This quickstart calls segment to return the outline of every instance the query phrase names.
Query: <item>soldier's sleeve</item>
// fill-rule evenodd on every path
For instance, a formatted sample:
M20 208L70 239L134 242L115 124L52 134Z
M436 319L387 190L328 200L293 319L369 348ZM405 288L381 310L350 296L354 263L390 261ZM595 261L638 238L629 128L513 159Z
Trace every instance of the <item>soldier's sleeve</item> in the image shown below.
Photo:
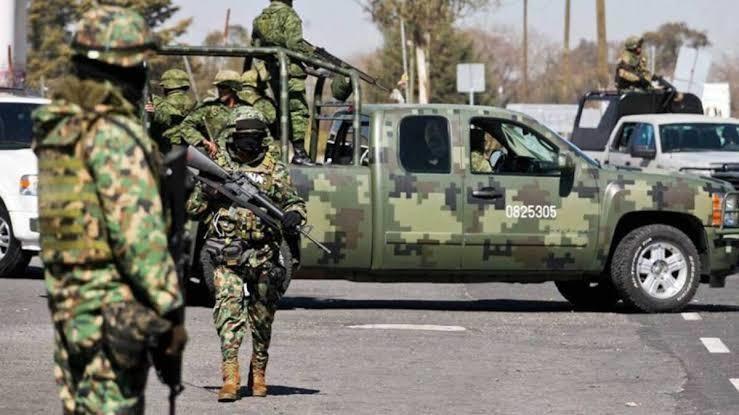
M285 16L284 27L284 34L286 41L286 47L287 49L302 53L309 56L313 56L314 52L314 48L309 45L303 38L303 33L302 22L299 16L293 11Z
M271 99L264 97L259 97L259 99L254 103L254 107L261 112L266 119L268 125L273 125L277 120L277 110Z
M170 141L175 140L178 142L183 142L195 146L201 143L206 138L203 134L205 123L207 108L202 106L197 108L189 114L184 119L178 128L168 131L165 135ZM174 134L178 137L173 137Z
M189 216L194 220L199 220L203 218L207 213L209 205L208 199L204 193L201 183L196 183L194 190L188 199L186 203L186 209Z
M144 152L127 131L101 120L101 125L94 137L88 154L89 164L95 178L95 183L100 199L113 253L122 276L142 292L161 316L182 306L183 300L173 261L168 250L166 226L157 181L146 159Z
M298 194L296 189L292 184L288 170L282 162L277 162L276 166L273 173L273 183L268 192L268 196L277 203L286 211L295 211L301 214L303 218L307 218L307 212L304 200Z

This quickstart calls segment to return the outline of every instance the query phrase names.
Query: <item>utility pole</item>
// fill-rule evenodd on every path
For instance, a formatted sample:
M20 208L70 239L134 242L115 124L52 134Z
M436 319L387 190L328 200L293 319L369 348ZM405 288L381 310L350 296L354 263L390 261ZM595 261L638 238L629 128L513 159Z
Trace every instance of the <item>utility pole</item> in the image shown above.
M601 88L607 88L608 84L608 70L607 53L606 30L606 21L605 0L596 0L597 28L597 34L598 60L597 64L598 78Z
M409 75L408 64L407 42L405 26L405 21L401 16L400 23L401 40L403 67L403 75L405 78L405 99L408 104L412 103L412 98L410 94L411 90Z
M563 64L564 68L563 91L562 97L565 98L569 93L571 84L572 76L570 62L570 22L571 0L566 0L565 5L564 37L563 48Z
M224 28L223 35L223 40L224 46L228 45L229 30L230 22L230 17L231 11L229 7L227 10Z
M523 5L524 9L523 14L523 67L522 71L523 73L523 99L524 101L528 100L528 35L527 31L528 15L528 0L524 0Z

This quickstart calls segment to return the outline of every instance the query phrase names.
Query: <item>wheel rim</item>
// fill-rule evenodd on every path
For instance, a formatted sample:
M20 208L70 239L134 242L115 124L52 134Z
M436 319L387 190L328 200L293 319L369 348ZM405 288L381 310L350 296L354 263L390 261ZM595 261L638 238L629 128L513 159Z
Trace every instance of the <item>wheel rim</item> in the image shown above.
M10 227L8 223L0 216L0 260L4 259L10 247L11 237Z
M642 290L650 296L657 299L669 299L678 294L685 286L688 274L688 265L684 254L679 248L669 242L653 242L640 252L637 264L637 274Z

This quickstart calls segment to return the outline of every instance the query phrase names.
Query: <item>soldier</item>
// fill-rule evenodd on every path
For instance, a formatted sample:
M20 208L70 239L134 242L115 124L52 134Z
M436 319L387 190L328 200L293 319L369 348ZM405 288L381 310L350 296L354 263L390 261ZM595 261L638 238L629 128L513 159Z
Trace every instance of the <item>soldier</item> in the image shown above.
M270 5L254 20L252 37L254 46L267 47L271 46L281 47L310 56L314 55L314 48L303 39L302 22L300 18L292 7L292 0L271 0ZM309 110L306 97L306 81L307 75L302 63L292 61L289 66L288 96L290 117L291 137L294 153L292 164L313 165L312 161L305 150L305 139L309 121ZM269 60L267 63L271 78L272 89L276 94L279 90L279 65L273 60Z
M625 41L625 48L620 57L617 66L615 78L616 85L619 90L649 91L654 89L651 82L657 78L648 71L647 64L647 58L642 53L643 38L632 36Z
M251 359L248 382L254 396L264 397L267 393L265 377L272 326L278 301L286 291L290 281L279 252L283 235L267 226L248 209L233 206L229 200L215 197L209 194L209 190L198 185L188 203L188 210L195 218L202 219L208 224L206 247L215 266L214 281L216 292L216 303L213 314L215 326L221 341L223 385L218 394L219 402L230 402L239 399L240 377L238 351L249 324L251 330L253 351ZM235 121L222 133L229 138L225 149L235 163L221 163L224 168L244 174L271 199L287 212L282 224L286 233L296 232L306 218L305 205L292 186L286 166L268 150L268 131L265 118L256 110L249 108L239 108L234 115ZM245 299L244 283L249 291Z
M186 117L179 128L164 135L174 142L183 142L195 146L202 146L206 148L211 157L215 157L218 151L215 141L218 135L225 127L233 110L241 106L249 106L246 102L242 101L238 94L243 89L243 83L238 72L231 70L222 70L217 73L213 84L218 88L218 98L206 100Z
M488 158L486 155L486 143L484 130L478 128L470 129L471 166L471 171L474 173L492 173L492 168Z
M164 92L164 97L154 96L153 103L150 131L152 138L158 142L162 153L167 153L173 144L180 144L179 142L171 143L163 138L166 132L173 127L178 127L189 113L193 110L195 104L188 94L189 89L191 88L189 77L184 71L177 69L171 69L164 72L160 81L160 85Z
M55 350L54 355L55 375L65 413L143 413L145 384L149 367L146 348L152 338L170 338L168 354L181 354L186 338L184 323L178 317L184 304L173 261L168 251L165 219L158 187L156 145L147 136L138 118L136 104L142 103L147 71L144 60L156 46L145 21L139 14L114 6L99 6L84 14L72 42L72 75L61 80L53 89L54 102L34 113L36 140L33 146L39 161L39 215L42 252L49 305L54 327Z
M268 96L267 92L270 75L263 61L257 60L253 62L253 66L242 75L243 88L238 94L239 98L261 112L266 119L270 129L271 134L275 134L277 130L277 110L273 100Z

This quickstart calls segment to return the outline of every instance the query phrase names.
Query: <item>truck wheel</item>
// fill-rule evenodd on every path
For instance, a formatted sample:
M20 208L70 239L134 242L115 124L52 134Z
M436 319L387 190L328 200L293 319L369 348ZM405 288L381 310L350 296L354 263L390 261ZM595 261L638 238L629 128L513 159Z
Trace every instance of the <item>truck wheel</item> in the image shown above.
M17 276L24 272L30 261L31 257L29 253L23 251L20 242L14 238L10 218L5 206L0 203L0 276L4 277L9 276Z
M620 299L615 288L609 281L602 281L593 283L585 281L558 281L554 283L562 296L566 299L578 310L593 311L601 311L610 310Z
M694 296L700 283L700 258L695 246L688 236L674 227L663 225L650 225L635 229L621 240L615 251L611 267L611 274L614 285L626 304L640 311L649 313L678 311L687 305Z

